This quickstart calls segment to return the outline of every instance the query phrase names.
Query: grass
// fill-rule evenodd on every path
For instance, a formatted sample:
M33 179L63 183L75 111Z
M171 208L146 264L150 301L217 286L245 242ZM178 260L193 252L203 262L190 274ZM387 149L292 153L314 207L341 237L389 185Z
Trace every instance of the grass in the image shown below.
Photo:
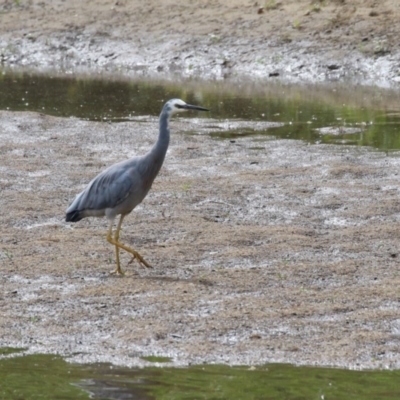
M8 258L9 261L12 261L14 256L12 252L7 249L4 249L3 251L4 255Z
M292 24L292 27L295 29L301 29L302 27L302 22L300 20L296 19L295 19Z
M273 10L278 8L280 4L278 3L274 0L267 0L264 5L264 9L267 11Z

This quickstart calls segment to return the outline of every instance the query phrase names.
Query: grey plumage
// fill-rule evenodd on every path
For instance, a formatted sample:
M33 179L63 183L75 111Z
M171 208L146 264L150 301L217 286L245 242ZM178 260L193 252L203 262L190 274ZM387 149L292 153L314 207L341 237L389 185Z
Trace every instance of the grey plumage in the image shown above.
M158 174L163 163L169 144L170 133L168 124L170 118L174 113L187 110L209 111L205 108L187 104L181 99L172 99L165 104L159 117L159 136L151 150L145 155L114 164L102 172L89 183L85 190L78 194L66 212L66 222L76 222L86 217L94 216L99 217L106 216L110 222L107 240L115 246L117 266L115 273L122 274L119 259L119 247L132 254L132 260L136 259L146 267L151 267L136 251L119 242L119 234L124 217L143 201L150 189L155 178ZM112 237L113 221L117 215L121 215L114 237Z

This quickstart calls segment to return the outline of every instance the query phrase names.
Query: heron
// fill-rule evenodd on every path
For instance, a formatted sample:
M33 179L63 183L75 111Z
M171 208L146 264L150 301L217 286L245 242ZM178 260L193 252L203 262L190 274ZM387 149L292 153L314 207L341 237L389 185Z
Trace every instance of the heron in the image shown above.
M144 200L161 168L169 145L170 136L169 123L171 116L176 113L189 110L208 111L210 109L188 104L180 99L172 99L166 102L159 117L159 132L158 139L148 153L142 156L137 156L110 166L94 178L81 193L77 195L66 211L66 222L77 222L86 217L107 217L109 224L106 238L109 243L115 246L116 258L116 269L111 274L125 275L120 266L120 248L133 255L128 265L136 259L144 267L151 268L151 266L138 252L119 241L120 232L123 220L132 210ZM113 236L114 221L119 214L120 218Z

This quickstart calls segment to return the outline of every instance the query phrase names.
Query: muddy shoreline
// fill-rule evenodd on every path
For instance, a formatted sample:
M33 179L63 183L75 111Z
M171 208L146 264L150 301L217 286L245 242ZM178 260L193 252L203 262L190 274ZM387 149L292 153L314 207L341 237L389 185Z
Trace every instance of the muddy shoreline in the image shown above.
M26 347L28 353L59 353L79 362L110 362L120 365L150 365L140 356L171 356L173 366L195 363L258 364L277 362L361 368L400 368L399 233L400 208L398 183L399 155L348 146L312 145L297 141L250 137L224 141L211 138L208 133L218 128L220 120L175 119L170 149L161 173L145 201L125 222L122 238L140 251L155 267L148 271L131 264L124 279L108 275L114 267L114 253L105 240L105 220L88 220L72 226L64 222L64 212L71 199L100 170L121 159L146 152L155 140L157 119L152 117L116 124L53 117L36 113L0 111L1 196L0 219L0 347ZM14 69L25 67L41 73L52 70L59 74L82 73L101 76L216 79L237 81L243 79L305 83L333 81L398 88L400 10L396 1L323 2L287 1L258 13L260 6L254 2L210 1L181 5L171 1L127 2L34 1L25 2L4 1L0 7L0 55L2 66Z
M194 78L226 80L259 79L266 82L278 80L295 83L343 82L392 88L397 88L400 81L399 69L400 51L398 40L400 32L400 8L396 0L386 0L382 2L354 0L351 5L341 1L311 2L306 0L281 2L272 0L264 5L251 1L206 1L200 3L180 4L170 1L163 2L149 1L144 4L138 1L95 1L83 4L79 1L32 1L26 2L6 1L0 8L0 61L4 67L23 67L41 71L55 71L69 74L84 73L132 77L141 76L166 79Z

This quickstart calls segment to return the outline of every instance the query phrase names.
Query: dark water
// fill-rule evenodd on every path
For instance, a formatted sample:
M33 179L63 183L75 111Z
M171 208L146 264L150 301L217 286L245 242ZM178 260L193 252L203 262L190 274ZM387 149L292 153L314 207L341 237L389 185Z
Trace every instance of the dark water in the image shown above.
M65 362L61 357L50 355L31 355L0 360L0 399L5 400L88 399L109 400L146 399L194 399L278 400L282 399L289 400L342 400L346 399L361 400L400 399L400 371L351 371L336 369L305 367L272 364L255 368L214 365L194 366L187 368L162 368L150 367L142 369L117 368L107 364L79 365Z
M221 138L228 138L247 135L271 135L275 137L303 140L312 143L332 143L370 146L387 151L400 149L400 110L396 96L375 89L323 87L296 88L276 85L271 88L261 85L246 86L242 87L225 85L221 83L162 83L143 81L120 81L87 78L57 77L0 71L0 109L16 111L37 111L52 115L65 117L72 116L94 120L108 120L115 122L142 115L158 115L163 103L170 98L176 97L181 98L190 103L201 105L211 108L211 112L207 116L195 114L191 116L224 120L242 119L250 122L248 127L224 131L216 130L212 135ZM258 131L254 129L251 124L256 121L268 121L283 122L285 126Z

